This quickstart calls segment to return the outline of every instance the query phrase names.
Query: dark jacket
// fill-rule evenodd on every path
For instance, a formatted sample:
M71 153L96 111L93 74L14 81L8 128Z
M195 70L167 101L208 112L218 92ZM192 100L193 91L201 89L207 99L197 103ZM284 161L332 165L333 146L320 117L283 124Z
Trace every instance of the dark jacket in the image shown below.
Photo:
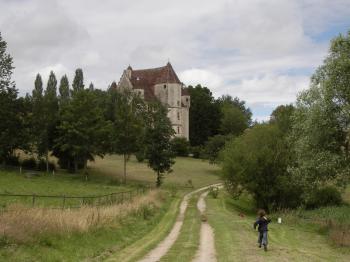
M268 218L264 217L259 217L254 224L254 228L255 230L258 225L258 230L259 232L263 232L268 231L268 224L272 221Z

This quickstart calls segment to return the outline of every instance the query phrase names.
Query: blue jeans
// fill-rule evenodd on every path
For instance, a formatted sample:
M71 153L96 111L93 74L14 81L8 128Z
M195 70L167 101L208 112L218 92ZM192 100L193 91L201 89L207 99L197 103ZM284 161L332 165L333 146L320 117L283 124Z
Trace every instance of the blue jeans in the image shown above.
M259 245L262 245L267 246L268 242L268 232L266 231L262 231L264 232L259 232L258 241Z

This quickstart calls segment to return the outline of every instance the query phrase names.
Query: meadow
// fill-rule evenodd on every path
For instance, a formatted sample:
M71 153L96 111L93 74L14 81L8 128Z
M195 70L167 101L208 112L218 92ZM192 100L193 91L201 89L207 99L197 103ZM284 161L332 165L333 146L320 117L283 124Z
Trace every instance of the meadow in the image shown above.
M134 260L140 258L166 236L174 223L182 194L195 188L220 181L219 169L205 161L188 158L177 158L172 173L165 176L163 188L167 190L148 191L142 196L137 196L130 202L97 207L89 206L78 209L46 209L47 202L32 208L29 203L17 200L2 200L8 211L0 213L0 260L23 261L74 261L88 259L94 261L100 261L112 257L124 260L128 258ZM59 195L83 195L87 196L111 193L134 189L141 185L155 185L155 173L144 163L139 163L132 157L128 163L128 178L126 186L120 182L123 175L122 157L112 155L89 164L89 180L85 181L81 174L69 174L59 170L55 175L42 173L37 176L29 177L18 172L0 171L0 193ZM194 206L191 210L195 211Z

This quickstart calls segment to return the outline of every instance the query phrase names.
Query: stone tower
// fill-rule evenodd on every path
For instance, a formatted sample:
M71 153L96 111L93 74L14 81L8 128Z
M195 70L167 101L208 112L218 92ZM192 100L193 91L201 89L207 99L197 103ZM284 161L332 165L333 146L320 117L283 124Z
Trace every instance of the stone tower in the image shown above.
M189 140L189 119L190 97L187 89L179 79L169 61L166 66L157 68L137 70L133 70L130 65L127 69L125 69L116 88L126 88L132 90L141 96L146 101L158 100L168 108L168 116L172 124L176 137L183 137Z

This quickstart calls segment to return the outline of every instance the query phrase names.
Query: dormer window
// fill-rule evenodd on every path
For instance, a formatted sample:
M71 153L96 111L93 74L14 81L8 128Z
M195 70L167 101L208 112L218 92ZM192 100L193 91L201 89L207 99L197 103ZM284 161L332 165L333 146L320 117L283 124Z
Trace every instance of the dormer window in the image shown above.
M140 79L141 78L137 77L136 80L139 81Z

